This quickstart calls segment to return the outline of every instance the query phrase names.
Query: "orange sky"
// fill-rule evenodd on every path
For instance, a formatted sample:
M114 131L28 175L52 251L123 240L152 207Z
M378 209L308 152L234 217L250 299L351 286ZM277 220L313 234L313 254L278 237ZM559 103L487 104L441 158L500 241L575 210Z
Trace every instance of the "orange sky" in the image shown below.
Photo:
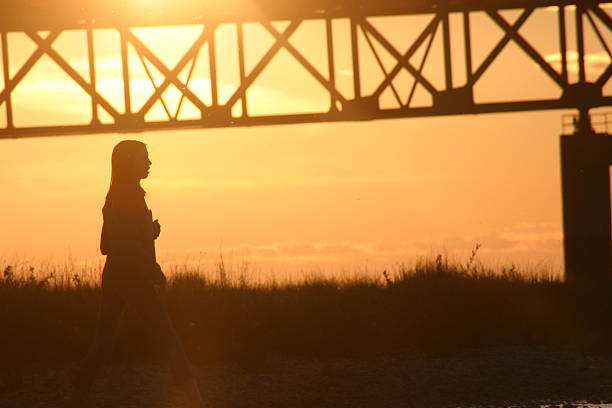
M181 263L188 257L205 263L218 261L219 248L236 263L246 260L256 269L281 271L380 268L442 250L463 256L478 242L483 245L482 257L493 262L545 263L558 269L561 261L561 217L558 145L562 111L494 115L230 129L187 130L137 134L43 138L1 141L0 180L2 191L0 221L0 259L96 258L102 205L109 178L111 148L122 139L133 138L147 142L153 163L150 178L143 183L149 195L148 203L163 226L157 249L162 260ZM43 59L18 89L14 99L16 123L22 125L89 122L90 116L87 96L61 73L51 60ZM285 52L253 86L248 113L326 111L329 97ZM477 101L512 100L537 96L556 96L560 92L513 44L477 86ZM123 96L118 84L120 68L113 32L96 32L99 84L105 95L119 110ZM201 27L135 30L166 61L177 60ZM552 36L556 14L541 10L528 21L521 32L554 64L559 58ZM324 51L317 45L321 22L307 23L291 41L325 71ZM83 33L67 32L54 47L85 75L87 68ZM500 34L484 16L474 16L475 62L496 43ZM220 54L221 103L237 85L232 53ZM132 56L133 94L142 103L152 90L138 61ZM11 36L12 72L30 55L32 46L20 33ZM407 26L396 18L375 22L401 49ZM247 66L270 46L260 27L252 26L247 33L254 54L247 56ZM337 46L338 74L341 91L346 92L352 82L347 50ZM608 63L607 56L588 39L589 75L597 75ZM369 70L363 85L365 95L370 92L381 75L374 60L362 63ZM225 27L218 33L218 50L231 48L232 27ZM206 92L210 85L205 72L196 72L194 88ZM435 78L441 66L434 55L427 72ZM179 99L171 92L165 95L170 106ZM343 21L336 24L338 39L343 35ZM454 76L459 83L465 75L459 67ZM398 88L410 89L400 82L410 78L399 77Z

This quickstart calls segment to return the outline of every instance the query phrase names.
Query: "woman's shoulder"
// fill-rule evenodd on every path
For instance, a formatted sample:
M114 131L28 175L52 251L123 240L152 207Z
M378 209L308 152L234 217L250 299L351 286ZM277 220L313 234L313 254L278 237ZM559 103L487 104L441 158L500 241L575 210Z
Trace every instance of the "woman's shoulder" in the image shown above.
M143 195L138 190L119 187L115 187L110 189L106 196L103 208L103 212L112 212L116 211L134 213L146 212L148 209Z

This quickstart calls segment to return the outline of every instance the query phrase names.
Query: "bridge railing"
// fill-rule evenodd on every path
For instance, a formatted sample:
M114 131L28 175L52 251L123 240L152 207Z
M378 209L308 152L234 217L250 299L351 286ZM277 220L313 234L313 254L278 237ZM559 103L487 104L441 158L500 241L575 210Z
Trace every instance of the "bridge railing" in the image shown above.
M612 135L612 111L608 111L604 112L590 113L590 124L594 132L598 134L605 134ZM574 113L570 114L566 114L562 115L562 135L571 135L576 134L579 130L579 126L580 114Z

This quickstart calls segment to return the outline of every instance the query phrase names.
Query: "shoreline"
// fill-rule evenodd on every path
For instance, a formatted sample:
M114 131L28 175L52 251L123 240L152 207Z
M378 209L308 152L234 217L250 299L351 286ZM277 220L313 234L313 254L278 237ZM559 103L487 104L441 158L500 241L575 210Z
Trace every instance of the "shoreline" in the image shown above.
M508 346L466 350L455 354L435 357L419 357L409 352L389 353L362 358L337 358L313 359L272 356L256 364L219 362L196 366L196 371L207 405L213 408L232 407L402 407L433 408L454 407L458 408L497 407L529 408L572 401L612 402L612 354L599 354L573 350L554 350L537 347L513 347ZM132 407L187 408L186 401L173 384L167 370L158 362L108 365L94 387L90 407ZM33 364L23 367L23 384L17 390L3 390L0 394L0 407L60 407L69 390L68 380L73 364Z

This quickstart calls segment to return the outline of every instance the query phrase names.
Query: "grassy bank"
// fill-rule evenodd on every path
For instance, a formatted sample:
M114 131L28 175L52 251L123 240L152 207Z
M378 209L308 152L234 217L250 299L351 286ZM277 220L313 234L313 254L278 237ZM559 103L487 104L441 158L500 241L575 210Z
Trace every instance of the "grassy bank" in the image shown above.
M514 268L492 271L472 258L466 262L453 264L440 256L392 273L381 271L380 278L344 279L308 279L302 282L250 285L243 279L230 279L221 268L215 277L199 275L196 271L173 275L166 290L166 299L171 316L190 357L196 362L231 360L251 368L260 367L270 356L279 354L321 359L328 357L373 355L401 350L423 355L438 355L475 347L499 345L541 345L553 347L605 348L612 343L612 305L607 286L571 287L544 273L522 273ZM94 332L100 289L91 282L69 274L61 279L36 271L20 276L6 266L0 282L0 346L3 362L40 361L69 361L81 357L90 343ZM148 359L153 351L137 315L128 310L119 334L114 359Z

